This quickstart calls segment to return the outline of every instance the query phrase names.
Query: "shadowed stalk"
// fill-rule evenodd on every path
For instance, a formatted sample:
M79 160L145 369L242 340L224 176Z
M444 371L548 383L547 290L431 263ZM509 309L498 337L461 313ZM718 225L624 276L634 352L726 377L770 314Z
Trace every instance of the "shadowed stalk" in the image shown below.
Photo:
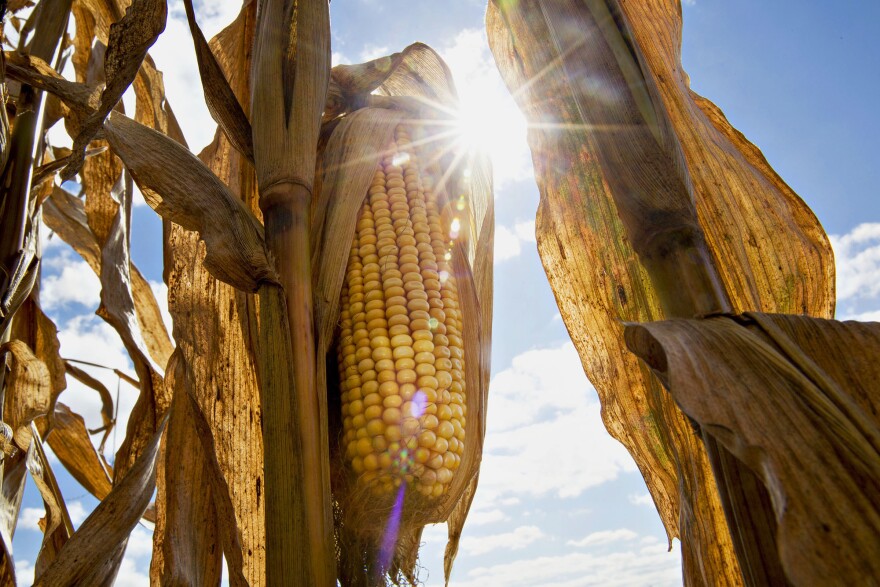
M312 299L312 272L309 236L316 149L329 78L330 62L329 4L324 0L267 0L260 5L255 39L251 111L255 161L266 240L284 288L292 354L292 377L287 387L261 381L264 421L264 462L266 482L267 584L333 585L335 574L326 409L326 398L318 394ZM294 436L292 444L299 448L298 455L286 454L287 436Z

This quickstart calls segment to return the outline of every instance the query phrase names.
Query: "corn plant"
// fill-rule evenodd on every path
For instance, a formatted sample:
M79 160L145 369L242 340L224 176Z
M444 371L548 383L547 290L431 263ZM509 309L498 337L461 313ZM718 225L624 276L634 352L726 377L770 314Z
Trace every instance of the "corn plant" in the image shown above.
M3 312L4 474L3 583L16 584L10 546L27 463L47 503L45 539L35 571L39 585L112 584L130 532L142 517L155 523L151 581L164 584L219 584L224 557L230 584L372 585L417 580L415 570L422 527L448 520L447 577L477 482L485 419L491 331L492 197L487 162L459 153L449 131L457 105L451 74L435 52L421 44L370 63L331 69L327 2L246 1L237 19L209 42L200 31L191 1L184 3L209 110L219 126L213 142L197 156L188 150L149 50L166 25L165 0L45 0L10 7L15 34L6 36L3 134ZM104 440L113 428L113 399L105 388L73 363L60 360L55 328L39 308L39 231L43 223L81 255L102 281L100 316L118 332L138 372L131 382L141 393L112 466L94 446L81 418L58 400L67 374L98 390L103 400ZM135 184L164 222L165 269L174 327L169 337L149 285L130 260L131 205ZM74 477L102 502L75 530L41 447L44 437ZM47 130L64 123L73 147L63 150L49 143ZM120 97L133 86L136 112L126 114ZM69 58L76 80L59 74ZM66 180L81 185L81 196L68 191Z

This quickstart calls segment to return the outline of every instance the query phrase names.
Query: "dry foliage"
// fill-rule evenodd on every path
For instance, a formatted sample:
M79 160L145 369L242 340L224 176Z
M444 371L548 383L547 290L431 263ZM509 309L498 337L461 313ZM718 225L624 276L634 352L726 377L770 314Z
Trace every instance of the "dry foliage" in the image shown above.
M155 522L151 582L159 584L218 585L225 557L230 585L346 584L413 582L422 526L450 519L450 544L445 565L448 576L475 487L482 451L489 370L493 214L490 172L485 161L464 158L444 129L457 105L450 73L436 54L424 44L367 64L329 71L329 10L325 2L245 1L237 19L209 42L200 31L191 1L185 3L208 108L219 125L213 142L196 157L187 147L148 51L166 24L165 0L40 0L3 56L5 110L0 108L0 134L4 171L2 201L2 365L4 443L0 585L16 584L10 547L22 494L26 462L46 502L45 540L35 570L39 585L113 584L131 530L141 517ZM379 541L356 522L386 506L349 492L351 473L339 455L341 428L335 361L341 287L358 212L394 125L402 120L423 128L423 150L450 192L462 197L462 229L450 261L459 277L470 390L467 451L451 489L440 499L404 509L400 538L392 560L378 564ZM39 308L39 230L44 224L82 256L102 282L99 315L118 332L137 372L135 379L121 373L140 393L112 468L104 458L104 444L115 425L112 394L77 363L60 359L56 328ZM168 335L149 284L130 259L131 205L135 185L165 222L165 269L175 333ZM102 503L77 530L73 528L41 445L44 436L70 474ZM100 395L103 427L89 432L82 417L57 399L70 375ZM46 129L63 123L74 146L63 150L47 143ZM136 112L126 113L119 97L131 86L136 94ZM83 189L79 196L67 190L62 179L74 179ZM73 63L74 81L59 74L67 58ZM46 116L35 116L39 102L47 101Z

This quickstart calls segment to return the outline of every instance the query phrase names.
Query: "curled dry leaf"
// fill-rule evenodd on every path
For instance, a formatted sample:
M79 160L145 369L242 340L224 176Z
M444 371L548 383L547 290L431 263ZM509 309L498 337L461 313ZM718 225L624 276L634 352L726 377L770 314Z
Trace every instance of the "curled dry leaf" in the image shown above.
M40 524L44 534L42 544L35 563L35 579L39 578L42 573L51 563L72 535L74 530L65 502L46 454L43 449L42 440L36 427L32 422L31 427L34 449L28 453L27 467L40 493L44 503L46 515Z
M880 352L880 324L840 322L798 316L749 313L740 318L723 317L700 320L673 320L627 327L627 341L630 347L668 382L670 392L683 411L751 467L768 487L778 521L779 554L788 579L795 585L857 584L880 574L880 402L877 390L880 373L875 356Z
M50 414L60 393L66 388L65 365L59 354L60 346L57 327L52 321L42 310L32 293L16 314L16 319L13 325L11 338L31 342L35 356L46 365L50 379Z
M19 340L13 340L0 346L0 355L9 369L4 382L5 389L3 411L3 420L13 429L15 442L21 450L27 450L31 440L30 424L34 419L47 413L51 400L51 378L46 364L35 356L27 344Z
M54 425L45 439L61 463L80 484L99 500L103 500L110 492L112 487L111 478L112 471L107 468L93 445L82 416L71 411L69 407L60 402L55 405L54 416Z
M192 0L184 0L187 18L196 53L206 103L212 117L226 135L232 145L250 162L254 162L252 133L250 123L242 107L229 84L217 60L196 21L192 3Z
M62 179L67 180L72 179L81 168L86 147L100 129L106 117L119 101L136 76L149 49L164 29L167 15L167 0L134 0L126 10L125 16L110 27L104 66L106 84L102 92L99 105L83 122L74 141L70 162L62 173Z
M186 371L182 353L178 351L170 363L166 375L166 383L173 391L173 401L169 412L168 431L163 442L157 478L157 523L154 535L154 551L150 570L151 580L158 584L177 585L218 585L221 578L222 547L212 482L213 470L196 422L198 408L194 405L187 389Z
M207 246L206 266L217 279L251 293L257 290L261 281L278 282L264 243L262 225L222 181L185 148L168 137L135 122L121 114L112 113L105 124L105 133L113 150L131 171L148 204L162 216L190 230L198 231Z
M49 228L76 251L98 276L101 272L101 249L88 224L83 202L56 185L52 194L43 205L43 218ZM165 365L173 349L157 302L148 282L134 264L130 264L132 292L142 335L153 359L159 365Z
M4 585L16 585L15 578L15 566L12 556L12 538L15 532L25 488L25 484L27 477L27 460L34 449L32 444L27 451L19 451L12 455L6 455L2 462L3 471L2 486L0 490L0 538L2 538L2 553L0 553L0 578Z
M155 486L155 473L160 441L165 429L167 417L159 423L155 433L126 475L88 517L70 539L47 570L34 584L43 587L63 587L79 585L111 586L115 580L130 534L149 505Z
M69 107L73 109L82 117L98 107L98 95L93 89L82 83L73 82L63 77L44 61L38 57L13 51L5 51L6 73L10 78L48 92L59 97Z

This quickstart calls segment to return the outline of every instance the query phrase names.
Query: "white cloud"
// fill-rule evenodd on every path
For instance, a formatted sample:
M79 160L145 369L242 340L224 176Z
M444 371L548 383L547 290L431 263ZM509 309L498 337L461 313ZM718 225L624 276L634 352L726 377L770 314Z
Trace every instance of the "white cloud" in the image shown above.
M478 537L466 536L461 539L460 546L461 550L471 556L478 556L498 549L511 550L520 550L546 536L537 526L520 526L510 532Z
M517 495L575 497L589 488L614 479L623 471L636 471L635 465L623 446L609 436L601 422L599 405L592 387L587 380L573 345L569 342L557 348L532 350L515 357L510 368L498 373L490 384L492 406L489 411L478 499L492 503L501 496Z
M475 587L489 584L510 587L540 587L544 586L565 587L604 586L613 587L652 586L680 586L682 581L677 541L675 553L666 553L663 544L652 544L647 546L599 554L580 552L554 556L522 557L502 564L475 568L468 572L464 581L454 575L452 583L459 587Z
M158 304L163 321L169 334L173 332L173 321L168 308L168 286L163 282L159 282L149 281L150 287Z
M335 66L341 64L350 64L351 60L345 55L341 52L335 51L331 53L331 66Z
M96 309L100 302L100 281L94 272L85 261L75 259L65 249L60 256L55 257L48 263L48 267L61 265L59 274L45 276L41 282L40 291L40 299L45 309L50 310L62 307L72 303L77 303Z
M17 528L31 531L42 532L39 525L39 521L45 516L45 512L43 508L37 508L27 507L22 510L19 517Z
M865 223L859 225L845 235L829 235L834 250L837 266L837 300L845 300L850 298L871 297L880 295L880 234L880 223Z
M366 44L359 54L359 62L365 62L382 57L388 56L393 53L388 46L380 45Z
M473 511L469 513L467 520L468 527L492 524L493 523L508 520L508 516L500 509L490 509L492 510L478 511Z
M16 581L18 585L32 585L34 582L35 568L31 561L20 559L15 561L15 567Z
M61 355L66 358L76 359L123 370L129 374L133 374L133 368L117 334L111 327L96 316L88 315L81 315L64 322L55 321L59 327L59 341L61 345ZM138 395L138 391L126 382L120 382L113 371L78 365L104 384L115 398L117 389L119 390L119 401L116 434L116 442L112 434L107 447L108 452L115 452L125 435L129 415ZM83 416L88 427L95 428L102 426L100 414L101 401L97 392L68 376L68 386L59 399L73 410ZM100 436L94 436L93 441L97 444L100 440Z
M619 529L594 532L579 540L569 540L566 545L578 547L583 547L604 545L616 542L633 540L638 537L637 533L631 530L623 528Z
M27 507L22 510L18 523L18 528L43 533L39 526L39 522L45 515L45 511L43 507L34 508L32 507ZM66 503L69 515L74 526L77 526L87 517L88 513L83 505L81 501L71 501Z
M497 263L519 256L523 249L522 243L536 243L535 230L535 224L533 220L531 221L520 222L509 228L501 225L497 225L495 230L494 253L494 261Z
M639 505L652 507L654 504L653 500L649 493L645 493L641 494L633 494L628 497L628 500L634 505Z

